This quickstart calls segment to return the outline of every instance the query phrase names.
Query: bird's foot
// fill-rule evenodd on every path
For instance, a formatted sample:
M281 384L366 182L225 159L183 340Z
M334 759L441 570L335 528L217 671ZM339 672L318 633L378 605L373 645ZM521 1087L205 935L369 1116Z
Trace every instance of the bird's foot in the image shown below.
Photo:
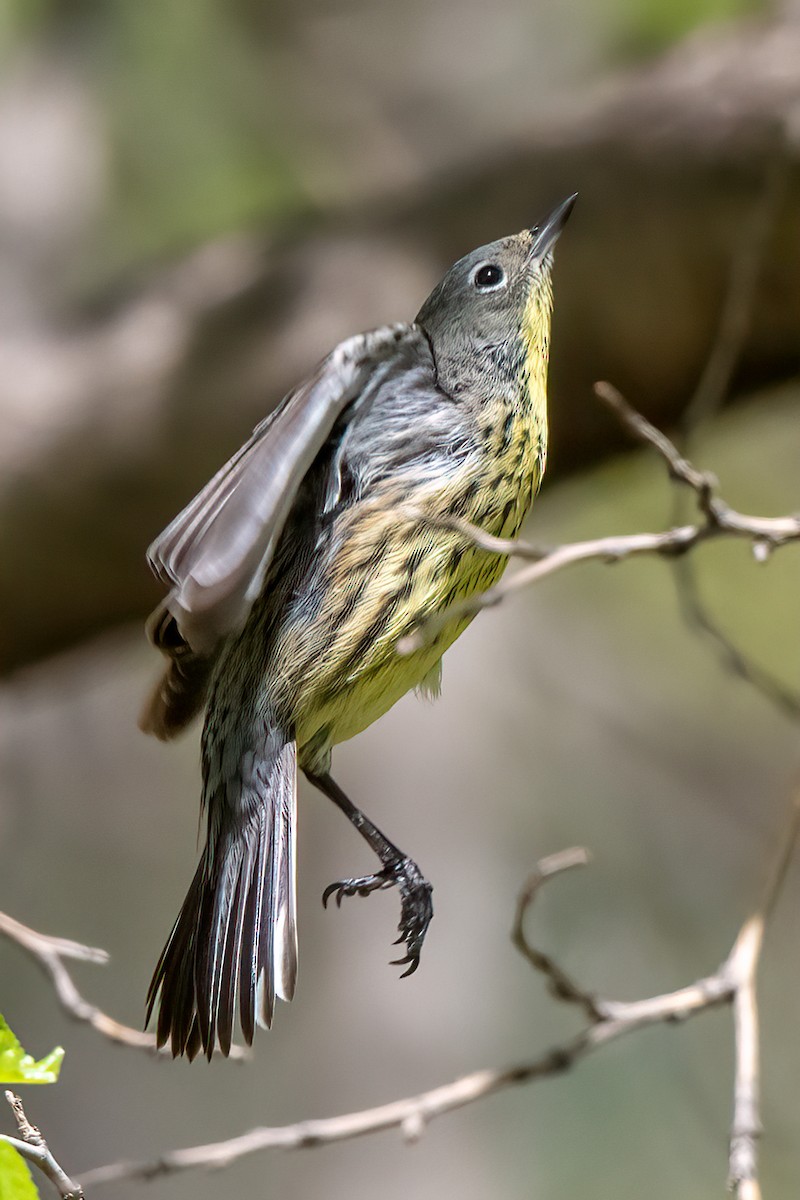
M341 906L342 899L346 896L367 896L373 891L387 888L393 886L395 880L383 872L361 877L341 880L328 886L323 893L322 899L323 907L327 907L329 898L335 894L337 907Z
M433 915L432 886L424 877L415 862L407 857L385 869L393 874L401 895L401 916L398 928L400 935L395 944L405 944L407 954L399 960L394 960L393 965L407 966L400 978L411 975L418 968L423 942Z
M423 876L416 863L408 858L401 858L391 862L381 871L372 875L338 881L326 888L323 894L323 905L327 906L328 899L335 894L337 907L345 896L367 896L373 891L395 886L399 889L401 897L401 915L398 928L400 936L394 944L405 944L407 954L399 960L394 960L393 965L407 965L407 969L402 973L401 978L412 974L418 967L422 945L433 914L432 897L432 886Z

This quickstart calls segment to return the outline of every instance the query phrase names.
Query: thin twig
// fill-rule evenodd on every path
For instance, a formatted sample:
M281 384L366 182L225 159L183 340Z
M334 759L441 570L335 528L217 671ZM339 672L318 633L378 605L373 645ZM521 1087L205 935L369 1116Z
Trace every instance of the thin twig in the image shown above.
M760 1200L761 1192L758 1180L758 1142L762 1132L760 1116L760 1081L759 1030L756 978L766 927L784 882L800 830L800 790L795 796L779 852L758 909L743 926L723 970L729 974L734 985L734 1010L736 1061L734 1091L734 1110L730 1142L728 1185L739 1200Z
M247 1155L266 1150L318 1147L394 1128L410 1140L417 1140L430 1121L503 1090L564 1073L589 1054L635 1030L659 1023L674 1023L733 1001L736 1006L736 1042L737 1082L729 1173L736 1200L759 1200L754 1142L758 1134L758 1089L757 1029L754 982L765 926L786 873L800 826L800 806L795 806L793 817L761 908L744 924L731 953L717 972L674 992L632 1002L600 1000L577 986L550 958L533 949L522 935L522 921L544 881L586 860L584 851L575 849L542 861L523 889L517 907L512 936L530 962L545 974L555 995L566 1002L580 1004L590 1021L577 1036L532 1060L503 1069L480 1070L426 1092L371 1109L284 1126L262 1127L220 1142L171 1151L153 1160L111 1163L82 1174L84 1186L132 1179L145 1180L193 1169L223 1167Z
M36 1166L51 1181L63 1200L84 1200L84 1192L82 1186L70 1178L53 1156L41 1131L28 1120L19 1096L7 1089L5 1096L12 1110L20 1136L16 1138L0 1134L0 1140L13 1148L25 1159Z
M691 438L699 427L717 412L725 401L737 369L751 324L767 241L775 226L780 208L785 198L792 156L788 142L788 129L782 125L776 130L777 138L769 151L762 184L759 190L749 219L737 226L735 246L717 327L706 362L694 393L683 414L681 423L684 438Z
M103 1036L116 1043L158 1054L155 1035L126 1026L108 1015L85 999L79 992L62 960L66 958L81 961L103 964L108 962L109 957L106 951L63 939L45 935L26 926L0 911L0 933L24 949L38 964L50 978L61 1006L75 1020L87 1023ZM244 1047L232 1046L229 1057L241 1060L250 1058Z
M800 783L795 787L786 822L786 828L779 842L779 849L770 872L766 880L763 893L756 913L762 915L765 923L770 919L782 889L791 864L800 831Z
M687 625L713 642L730 670L752 685L789 716L795 718L800 717L800 696L771 674L750 660L723 631L708 612L700 596L695 572L688 554L673 558L672 564L681 612ZM728 532L741 536L744 531L732 510L714 495L715 479L710 475L698 472L673 444L639 414L609 384L597 384L594 391L614 412L633 436L652 445L666 459L671 477L685 484L694 491L698 505L710 524L709 537L715 529L717 534ZM769 538L761 540L753 528L754 551L759 561L768 556L775 544ZM673 514L676 519L682 509L677 494ZM745 522L751 522L753 518L744 518Z
M589 864L589 854L583 847L575 847L552 855L540 861L519 893L511 936L513 944L534 968L546 976L550 993L557 999L574 1004L581 1008L590 1022L602 1020L602 1014L592 996L580 988L550 956L535 947L527 940L524 930L525 917L541 887L550 879L564 871Z
M616 417L624 429L628 431L634 440L651 446L665 461L671 478L684 484L696 493L698 506L703 513L708 515L716 481L711 474L697 470L688 459L683 456L671 440L628 402L619 390L606 381L598 381L593 388L594 394Z
M784 122L778 130L775 144L770 151L763 180L750 221L737 233L728 284L721 308L717 329L698 385L682 417L680 445L686 455L693 450L698 430L719 410L726 399L742 354L751 323L766 243L785 197L791 159L789 123ZM715 619L701 594L695 561L690 555L673 561L672 571L683 619L690 628L712 644L727 669L750 684L776 707L795 720L800 717L800 694L756 662L736 644ZM676 492L672 510L672 524L680 524L684 518L683 497Z
M595 384L595 393L636 439L654 448L665 462L671 477L692 491L702 519L694 523L675 526L662 532L612 536L544 548L515 539L497 538L458 518L442 518L438 523L454 529L483 549L529 561L531 565L484 592L476 594L421 622L415 631L398 642L398 652L403 655L412 653L428 643L448 623L473 616L483 609L499 604L508 595L578 562L593 560L610 563L641 555L677 556L685 554L703 542L724 537L737 538L749 541L758 560L763 561L775 548L800 540L800 516L764 517L737 512L716 494L716 480L711 474L697 470L679 451L672 441L632 407L619 391L606 382Z
M709 611L702 598L697 575L691 556L673 561L673 571L681 614L685 623L691 630L704 637L715 646L722 665L733 674L750 685L788 717L796 721L800 716L800 694L783 683L776 675L762 667L743 651L722 628Z
M148 1180L190 1169L223 1167L244 1156L268 1149L297 1149L322 1146L393 1128L416 1140L431 1120L509 1088L566 1072L581 1059L611 1041L644 1026L685 1017L731 1000L730 990L714 977L711 984L704 980L676 993L631 1004L621 1004L569 1041L530 1061L504 1069L479 1070L433 1090L371 1109L284 1126L257 1128L243 1135L212 1144L171 1151L153 1160L114 1163L81 1174L84 1186L130 1179Z
M756 971L763 943L764 914L756 914L748 921L742 929L726 966L736 983L733 995L735 1035L735 1049L734 1112L730 1139L728 1185L735 1195L752 1200L760 1198L757 1168L757 1149L762 1130L760 1119L759 1056L759 1026L756 987Z

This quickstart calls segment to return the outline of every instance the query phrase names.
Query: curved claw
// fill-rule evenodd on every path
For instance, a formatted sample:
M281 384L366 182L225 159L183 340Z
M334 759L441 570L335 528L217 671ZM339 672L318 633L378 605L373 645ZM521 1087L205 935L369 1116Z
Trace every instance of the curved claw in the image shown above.
M325 888L322 897L323 907L327 908L328 900L335 894L337 907L341 907L342 899L346 896L368 896L372 891L389 886L395 881L386 878L384 874L379 874L337 881Z
M342 898L355 895L366 896L373 891L396 885L401 892L401 919L398 927L399 935L393 945L405 945L408 954L398 960L393 960L392 965L407 966L400 978L413 974L419 966L420 953L433 913L431 885L425 880L416 864L408 858L391 862L380 872L373 875L337 881L326 888L322 895L323 906L327 907L328 899L335 894L337 907L341 907Z
M399 929L400 935L395 944L406 943L407 954L402 958L394 961L393 965L403 966L408 965L401 978L413 974L419 966L421 948L433 915L433 908L431 899L432 887L424 878L416 865L410 860L404 860L396 870L397 882L401 892L402 899Z
M405 957L398 960L391 960L390 965L403 966L409 963L408 969L401 974L400 978L403 978L413 973L419 967L420 958L418 954L413 954L409 953Z
M333 885L328 890L335 898L336 907L341 908L342 899L345 893L343 887L340 885ZM326 902L323 906L327 907Z

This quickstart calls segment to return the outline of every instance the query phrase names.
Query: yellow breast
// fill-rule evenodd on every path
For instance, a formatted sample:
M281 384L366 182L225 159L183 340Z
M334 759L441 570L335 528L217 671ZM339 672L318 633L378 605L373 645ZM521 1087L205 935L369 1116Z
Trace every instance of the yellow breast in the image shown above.
M539 397L530 396L528 403L511 407L499 400L496 414L485 413L487 441L464 474L437 481L413 495L383 493L353 507L343 518L341 548L332 561L326 610L316 629L301 624L284 631L279 656L283 663L309 665L299 682L297 738L302 754L303 745L335 744L359 733L434 670L443 653L472 619L449 623L433 641L407 657L398 653L396 644L426 618L494 584L506 567L507 558L477 548L461 533L441 526L435 518L456 514L496 535L514 537L527 513L541 478L546 450L546 429L538 415L544 410ZM411 504L416 512L430 513L429 519L406 515Z

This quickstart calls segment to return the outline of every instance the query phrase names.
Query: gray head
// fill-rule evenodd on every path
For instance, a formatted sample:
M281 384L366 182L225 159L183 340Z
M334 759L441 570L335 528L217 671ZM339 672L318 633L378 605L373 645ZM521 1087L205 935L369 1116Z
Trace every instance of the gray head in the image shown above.
M550 281L553 248L576 200L575 194L560 204L541 224L476 249L454 264L424 303L415 320L430 338L441 382L452 395L471 386L486 369L487 362L502 369L504 358L516 359L521 345L527 353L539 352L546 361L552 301Z

